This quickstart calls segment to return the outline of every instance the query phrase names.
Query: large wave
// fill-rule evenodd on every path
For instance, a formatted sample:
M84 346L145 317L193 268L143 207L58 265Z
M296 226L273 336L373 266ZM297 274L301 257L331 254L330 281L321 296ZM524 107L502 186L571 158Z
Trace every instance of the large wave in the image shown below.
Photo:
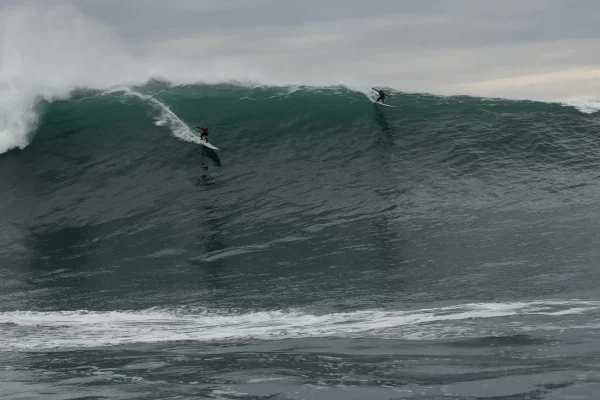
M188 59L177 58L161 49L143 48L133 48L106 25L85 15L76 8L68 4L46 3L37 2L0 7L0 31L5 39L0 50L0 154L14 148L24 148L29 142L38 125L41 110L44 103L68 97L77 88L95 89L100 91L146 84L153 79L161 79L176 85L200 83L211 84L234 82L240 85L341 85L356 92L367 94L371 91L369 82L358 82L356 77L323 75L312 72L299 76L297 72L269 74L266 69L247 61L241 64L234 57L212 58L203 63L198 63L197 59L202 59L202 48L198 49L198 54ZM163 122L179 126L177 135L187 140L195 140L177 119L176 115L168 112L168 106L145 98L164 113ZM570 102L569 104L586 113L596 112L600 107L596 102Z

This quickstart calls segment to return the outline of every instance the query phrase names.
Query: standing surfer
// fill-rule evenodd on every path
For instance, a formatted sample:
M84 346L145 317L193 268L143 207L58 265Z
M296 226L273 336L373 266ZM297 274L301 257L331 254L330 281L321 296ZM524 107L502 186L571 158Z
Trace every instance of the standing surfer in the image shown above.
M381 103L385 103L384 102L386 95L383 90L379 90L374 88L371 89L376 90L374 91L378 92L379 96L376 101L377 102L379 102L381 99Z
M208 139L207 139L209 132L208 133L208 128L206 127L195 126L195 128L200 129L202 132L200 137L201 141L203 138L207 143L208 141Z

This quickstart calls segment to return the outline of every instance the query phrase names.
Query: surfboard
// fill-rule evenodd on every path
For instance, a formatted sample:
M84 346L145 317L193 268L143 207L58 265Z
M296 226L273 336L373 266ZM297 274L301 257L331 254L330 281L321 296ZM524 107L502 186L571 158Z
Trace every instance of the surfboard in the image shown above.
M376 104L378 104L386 107L395 108L395 106L390 105L383 103L375 101L372 101Z
M200 144L211 149L215 150L219 150L220 149L214 146L208 142L203 140L200 140Z

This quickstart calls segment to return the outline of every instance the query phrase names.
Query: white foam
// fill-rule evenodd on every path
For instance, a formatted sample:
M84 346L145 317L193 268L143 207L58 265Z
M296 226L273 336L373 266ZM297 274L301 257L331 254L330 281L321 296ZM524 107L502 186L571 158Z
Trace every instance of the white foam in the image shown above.
M64 5L34 3L0 8L0 32L4 39L0 51L0 154L14 147L23 148L29 141L29 136L35 128L39 118L37 110L40 99L50 101L68 96L71 91L79 87L104 88L120 84L131 84L137 80L148 77L134 75L140 71L139 66L104 26L88 19L71 7Z
M106 93L112 93L121 92L129 96L134 96L144 101L145 101L159 112L159 116L155 121L155 125L160 126L168 126L173 134L175 136L183 140L194 143L200 143L201 141L199 137L193 133L186 123L181 120L168 106L158 99L153 96L140 93L127 87L123 87L121 88L114 88L106 91Z
M173 341L220 341L253 339L272 340L311 337L372 337L406 339L429 339L455 337L467 337L476 333L478 324L482 325L485 320L514 316L539 315L557 324L565 314L590 313L600 309L600 301L539 301L532 302L498 303L478 303L436 308L406 311L365 310L352 312L315 315L296 310L236 313L190 309L150 309L139 311L120 311L98 312L84 310L51 312L16 311L0 313L0 348L18 350L107 346L137 343L155 343Z
M572 100L574 101L569 101L561 103L565 106L573 107L583 113L590 114L600 111L600 101L590 100L585 101L581 100L582 101Z

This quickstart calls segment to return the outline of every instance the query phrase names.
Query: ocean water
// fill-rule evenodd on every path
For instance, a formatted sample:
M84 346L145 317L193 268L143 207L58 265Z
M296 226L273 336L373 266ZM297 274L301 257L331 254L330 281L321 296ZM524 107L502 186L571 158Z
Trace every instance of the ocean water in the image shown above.
M365 94L340 87L256 87L229 85L172 85L154 81L145 85L104 91L80 90L53 102L41 101L1 126L0 172L0 399L47 399L596 399L600 391L600 183L599 120L595 103L556 103L392 93L393 110L372 104ZM217 152L201 146L193 125L207 125Z

